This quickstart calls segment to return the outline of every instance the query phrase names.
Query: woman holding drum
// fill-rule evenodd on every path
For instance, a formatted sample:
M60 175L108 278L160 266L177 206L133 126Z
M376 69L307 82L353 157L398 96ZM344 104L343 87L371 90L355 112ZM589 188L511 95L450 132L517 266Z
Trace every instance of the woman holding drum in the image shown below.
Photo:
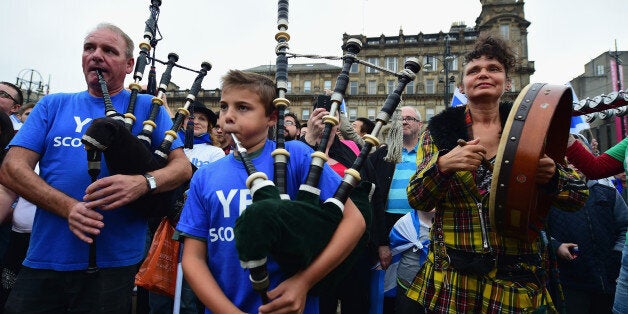
M531 241L501 234L490 224L488 203L492 182L493 166L501 146L500 141L512 104L502 103L501 97L511 84L509 74L514 68L516 59L510 47L501 39L490 35L480 37L471 52L465 56L462 88L468 99L466 106L448 108L431 119L425 132L421 135L417 155L417 171L411 179L407 191L410 204L417 210L429 211L435 208L435 217L430 237L432 242L428 259L409 288L408 296L422 304L429 313L515 313L552 307L542 270L544 257L537 238ZM542 153L535 171L530 178L542 192L552 197L553 204L564 210L575 211L582 207L587 196L586 187L573 172Z

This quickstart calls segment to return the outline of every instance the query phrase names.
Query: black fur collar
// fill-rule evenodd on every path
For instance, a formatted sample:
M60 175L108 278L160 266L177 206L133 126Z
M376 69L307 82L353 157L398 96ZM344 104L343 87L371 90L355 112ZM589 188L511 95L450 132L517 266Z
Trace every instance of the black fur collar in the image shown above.
M460 106L458 107L450 107L431 118L428 124L427 128L430 132L431 136L439 150L452 150L457 144L457 139L463 139L469 141L468 131L465 122L465 112L466 106ZM508 117L512 104L511 102L502 102L500 105L500 116L503 129L503 127Z

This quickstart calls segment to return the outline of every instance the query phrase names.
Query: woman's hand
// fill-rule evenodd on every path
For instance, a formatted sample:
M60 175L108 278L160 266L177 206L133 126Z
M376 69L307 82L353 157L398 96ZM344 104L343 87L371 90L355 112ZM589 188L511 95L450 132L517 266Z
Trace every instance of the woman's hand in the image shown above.
M554 175L556 171L556 167L555 163L551 158L546 155L544 155L539 161L536 176L536 184L547 184Z
M467 142L464 146L457 145L450 151L444 155L438 158L437 164L439 171L448 174L452 174L458 171L476 171L486 154L486 148L479 144L480 140L479 138Z

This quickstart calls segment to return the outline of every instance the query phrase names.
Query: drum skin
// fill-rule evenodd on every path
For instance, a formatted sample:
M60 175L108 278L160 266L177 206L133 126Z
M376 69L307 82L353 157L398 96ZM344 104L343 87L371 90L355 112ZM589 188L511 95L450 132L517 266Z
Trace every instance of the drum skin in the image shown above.
M522 90L514 103L504 127L500 141L494 167L489 202L489 216L491 227L503 236L516 238L529 242L534 242L543 226L542 220L547 216L553 196L542 191L535 180L539 159L545 154L558 163L564 164L564 160L572 113L572 94L569 87L562 85L551 85L543 83L534 83L527 86Z

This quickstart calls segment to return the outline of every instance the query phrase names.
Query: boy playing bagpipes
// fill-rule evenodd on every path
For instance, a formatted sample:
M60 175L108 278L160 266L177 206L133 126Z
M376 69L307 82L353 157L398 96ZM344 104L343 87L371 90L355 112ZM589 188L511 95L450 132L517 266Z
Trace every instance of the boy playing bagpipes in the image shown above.
M269 257L270 289L267 293L270 303L263 305L260 297L251 287L248 273L241 268L234 240L234 228L236 220L252 201L246 182L248 175L236 152L198 170L192 179L187 200L177 227L185 238L182 264L185 277L198 297L211 312L247 312L273 313L279 311L318 313L318 299L307 296L308 291L347 257L364 232L366 223L354 203L349 199L346 203L343 217L333 236L325 248L306 269L286 279L275 262ZM236 135L248 152L256 169L268 175L271 180L273 175L273 160L270 153L276 148L276 143L267 139L268 129L277 123L277 113L272 103L276 95L276 88L273 81L261 75L232 70L223 77L220 112L224 132ZM293 200L300 185L305 182L311 160L312 149L298 141L285 142L291 157L287 166L286 190ZM321 202L332 197L341 181L328 165L324 165L319 185Z

